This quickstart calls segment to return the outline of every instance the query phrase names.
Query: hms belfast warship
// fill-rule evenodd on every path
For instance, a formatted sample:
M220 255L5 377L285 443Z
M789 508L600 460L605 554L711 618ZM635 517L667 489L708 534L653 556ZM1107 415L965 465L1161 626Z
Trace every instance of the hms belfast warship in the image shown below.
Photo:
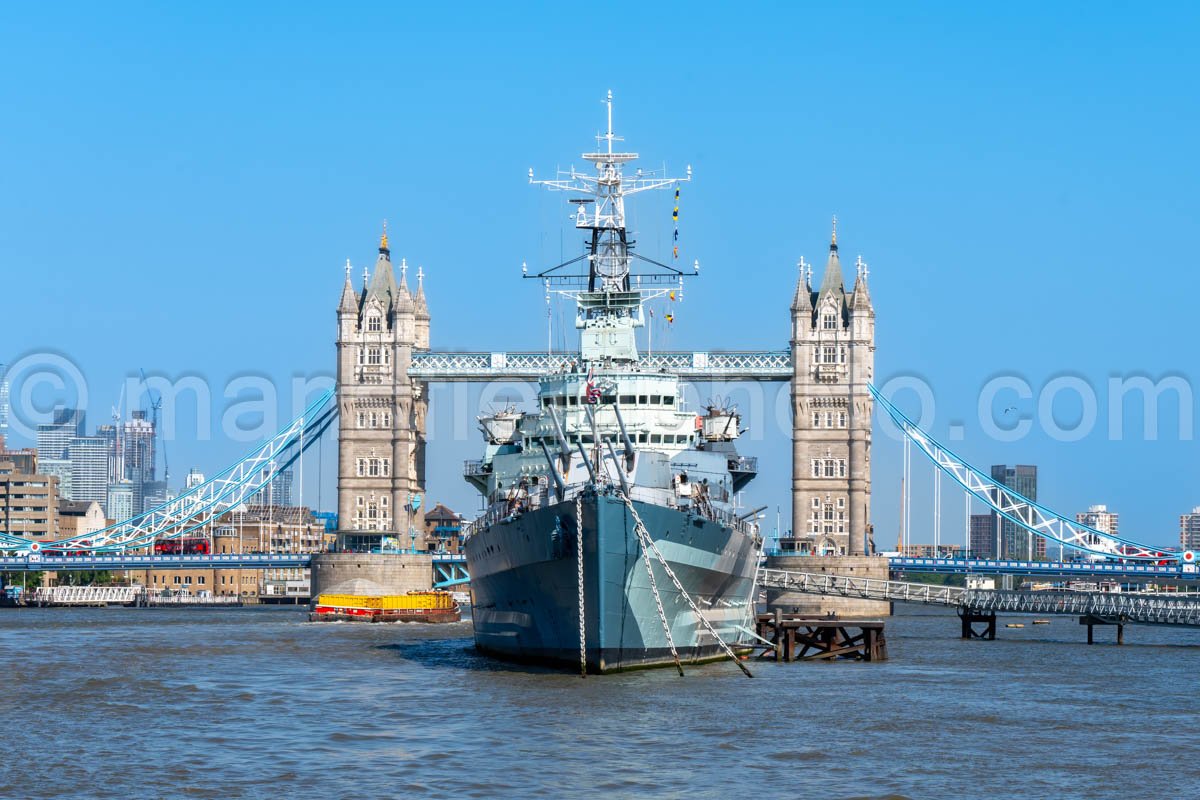
M679 183L664 176L623 177L623 167L638 155L613 151L612 101L609 93L607 133L596 138L608 145L581 157L595 165L595 174L564 172L556 179L530 182L586 196L574 199L576 228L587 233L584 255L534 276L575 302L581 338L579 354L547 361L558 370L540 378L536 412L506 410L479 418L487 441L485 458L467 464L466 477L486 498L486 511L466 527L465 553L471 578L474 637L478 649L501 657L541 663L578 665L585 674L670 665L735 656L730 646L746 628L762 539L750 514L739 513L734 496L756 473L756 461L736 454L739 417L733 410L711 407L702 415L684 410L679 376L649 368L640 358L634 332L644 325L645 304L679 286L684 273L636 254L625 226L625 197ZM634 258L658 271L632 270Z

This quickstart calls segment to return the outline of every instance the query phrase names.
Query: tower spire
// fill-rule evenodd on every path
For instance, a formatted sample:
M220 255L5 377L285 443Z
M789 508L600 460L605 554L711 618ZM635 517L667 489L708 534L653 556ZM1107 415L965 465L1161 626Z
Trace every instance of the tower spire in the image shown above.
M387 220L383 219L382 233L380 243L379 252L385 254L390 254L387 229Z
M837 216L833 214L832 221L832 228L830 248L831 252L836 252L838 248L837 241Z

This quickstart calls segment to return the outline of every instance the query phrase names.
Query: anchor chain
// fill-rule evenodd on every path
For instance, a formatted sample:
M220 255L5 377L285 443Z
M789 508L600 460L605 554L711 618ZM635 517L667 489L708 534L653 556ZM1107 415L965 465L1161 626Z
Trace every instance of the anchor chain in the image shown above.
M649 533L628 496L623 493L618 492L631 514L635 522L635 531L643 548L644 556L647 549L652 550L665 572L705 628L714 638L725 652L743 672L748 677L754 677L749 669L742 663L729 645L720 637L685 589L650 536ZM660 616L666 626L665 616L659 602ZM658 598L657 589L653 589L657 602ZM651 575L652 586L653 588L653 576ZM672 650L674 654L674 646L672 642ZM647 559L648 571L650 566Z
M585 678L587 674L586 667L586 633L585 616L584 573L583 523L581 493L576 496L575 505L577 571L578 597L578 619L580 654L580 666L581 678Z

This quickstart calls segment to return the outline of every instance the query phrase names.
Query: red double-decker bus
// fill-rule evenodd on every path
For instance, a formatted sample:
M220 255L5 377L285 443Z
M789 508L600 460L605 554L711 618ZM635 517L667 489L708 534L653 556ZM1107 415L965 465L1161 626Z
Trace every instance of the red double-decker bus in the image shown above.
M181 538L156 541L154 545L154 555L207 554L211 552L209 540L201 538Z

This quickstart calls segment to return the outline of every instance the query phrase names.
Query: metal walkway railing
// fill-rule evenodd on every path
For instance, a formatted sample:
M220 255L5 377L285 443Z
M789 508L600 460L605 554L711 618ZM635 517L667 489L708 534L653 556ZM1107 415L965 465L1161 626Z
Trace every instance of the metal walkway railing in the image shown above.
M795 592L885 601L940 605L985 613L1063 614L1117 619L1131 623L1200 626L1200 598L1163 595L1129 594L1103 592L982 590L898 581L764 569L759 572L758 582L761 587Z

